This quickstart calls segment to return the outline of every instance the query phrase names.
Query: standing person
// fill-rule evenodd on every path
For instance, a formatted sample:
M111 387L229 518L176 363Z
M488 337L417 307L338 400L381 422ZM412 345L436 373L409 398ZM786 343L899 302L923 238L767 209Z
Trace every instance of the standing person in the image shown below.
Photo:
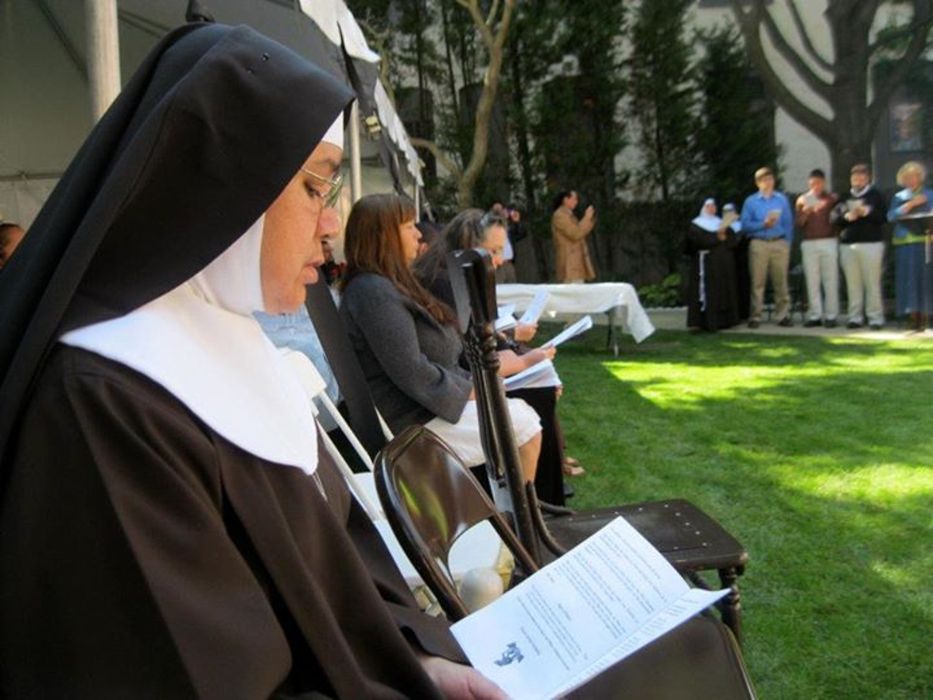
M888 215L889 220L897 222L894 230L892 242L895 251L897 316L909 316L912 329L924 330L933 311L933 255L929 249L931 244L924 233L924 227L933 225L928 220L925 226L914 226L897 220L901 217L933 212L933 190L924 186L927 171L921 163L911 160L897 171L897 182L903 189L894 195Z
M848 301L848 315L847 328L854 329L864 325L866 316L870 329L881 330L885 324L881 283L882 277L884 250L883 227L887 219L887 207L882 195L872 182L870 167L866 164L856 164L850 171L851 188L845 200L838 203L832 210L831 221L840 228L840 261L846 282Z
M24 229L16 223L10 222L0 222L0 270L6 265L25 235Z
M733 250L735 269L737 308L739 321L747 321L750 313L750 289L751 291L749 268L749 239L743 232L739 213L733 203L729 202L722 207L723 217L735 218L729 227L736 238L736 244Z
M691 262L687 292L688 311L687 322L688 327L713 331L734 326L739 322L735 278L735 266L733 249L737 242L735 234L729 227L731 220L724 220L717 216L715 199L710 198L705 200L698 216L692 220L685 242L687 252L691 255Z
M374 402L394 433L414 424L424 425L445 440L468 467L485 463L479 431L479 417L470 373L459 365L463 347L454 312L424 288L412 271L421 236L414 224L415 211L411 203L393 194L366 195L353 205L345 231L346 276L342 281L341 314L371 390ZM534 481L541 444L541 428L537 415L523 400L509 399L509 410L526 481ZM499 226L501 237L505 236L504 226Z
M581 283L595 279L596 275L589 253L587 239L594 227L596 214L593 205L587 206L582 219L577 219L574 212L580 201L576 191L561 191L555 198L551 226L555 252L555 272L558 281L564 283Z
M820 169L813 169L808 176L808 191L798 197L796 201L796 225L804 233L801 248L808 295L808 316L803 326L810 328L823 324L828 328L836 327L839 308L838 252L838 236L829 216L838 198L825 190L825 173Z
M0 696L94 698L447 697L472 685L482 696L503 697L476 672L432 654L460 655L445 625L420 613L378 536L317 439L307 393L251 315L256 309L275 314L299 308L323 258L321 240L339 229L335 205L345 109L353 93L305 59L247 27L195 23L171 32L158 44L95 127L56 187L0 282L0 323L12 336L0 336L0 485Z
M756 328L760 325L765 288L769 276L774 291L775 313L778 325L788 327L794 325L790 316L790 300L787 274L793 233L793 217L788 199L783 193L775 191L775 178L770 168L762 167L755 172L755 182L759 191L747 197L742 207L741 218L742 231L750 238L749 251L749 266L751 290L749 328Z

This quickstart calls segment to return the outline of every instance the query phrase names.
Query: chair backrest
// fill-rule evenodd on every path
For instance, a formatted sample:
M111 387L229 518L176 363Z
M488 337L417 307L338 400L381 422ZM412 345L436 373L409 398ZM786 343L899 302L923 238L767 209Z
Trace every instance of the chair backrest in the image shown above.
M382 422L376 411L365 377L329 289L323 279L307 287L306 307L337 381L341 394L346 405L353 430L369 454L373 455L386 444L387 440Z
M540 563L539 536L534 521L510 416L503 386L498 374L499 365L494 326L497 314L494 271L489 254L480 249L450 252L447 262L461 330L463 334L465 354L472 374L478 411L481 441L494 500L500 511L510 516L520 543Z
M524 572L531 573L537 569L535 562L520 543L496 507L457 456L439 437L423 426L410 426L394 438L377 456L375 466L376 489L388 520L408 557L437 598L448 617L454 620L463 618L468 611L457 591L449 566L449 557L455 542L472 527L487 520L511 552Z

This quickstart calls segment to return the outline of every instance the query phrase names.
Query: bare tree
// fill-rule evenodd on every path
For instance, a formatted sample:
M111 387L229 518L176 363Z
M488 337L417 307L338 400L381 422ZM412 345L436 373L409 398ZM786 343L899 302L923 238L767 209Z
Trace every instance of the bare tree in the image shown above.
M793 117L827 145L830 152L834 185L845 186L848 167L855 162L870 162L872 140L879 120L894 93L928 45L933 13L933 0L910 0L912 21L872 42L871 29L883 0L829 0L824 15L832 40L833 58L825 57L816 47L803 21L796 0L786 0L803 52L797 49L775 21L764 0L730 0L741 30L749 56L774 100ZM812 91L828 103L834 113L828 118L807 104L785 85L763 47L763 35L768 37L777 53L796 73ZM868 100L870 71L873 60L882 48L889 49L898 38L906 45L893 60L892 69L884 82L876 86L872 99Z
M505 47L515 6L517 0L492 0L488 12L484 17L479 0L455 0L468 11L487 51L488 59L483 82L483 87L476 108L471 152L469 160L461 170L453 161L436 143L422 139L412 139L413 145L430 150L442 165L449 170L457 182L457 202L460 207L470 207L472 203L475 186L487 160L489 135L489 124L499 85Z

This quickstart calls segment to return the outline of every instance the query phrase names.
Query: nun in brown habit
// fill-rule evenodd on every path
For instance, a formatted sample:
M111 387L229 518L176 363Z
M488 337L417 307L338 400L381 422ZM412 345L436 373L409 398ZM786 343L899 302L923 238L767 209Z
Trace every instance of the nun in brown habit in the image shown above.
M18 254L0 276L0 465L0 697L209 698L321 697L362 698L502 697L496 687L466 665L444 622L420 614L379 538L319 446L307 399L251 315L255 309L278 313L298 308L323 259L320 240L338 224L327 199L341 158L342 113L352 96L342 85L294 53L245 27L194 24L171 33L154 50L85 143L40 214Z

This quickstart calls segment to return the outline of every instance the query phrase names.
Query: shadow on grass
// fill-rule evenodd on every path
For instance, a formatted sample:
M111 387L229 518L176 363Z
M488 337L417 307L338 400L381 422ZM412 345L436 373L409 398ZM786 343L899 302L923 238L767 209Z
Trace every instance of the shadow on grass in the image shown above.
M751 564L743 582L749 666L762 697L845 697L926 698L933 687L933 675L926 652L933 633L933 601L928 585L933 569L931 538L933 439L929 426L927 397L933 392L932 354L907 345L778 338L739 340L735 337L707 338L689 338L655 351L648 347L616 363L585 349L559 355L558 366L568 391L560 411L571 452L585 461L587 476L575 482L578 508L679 496L691 499L739 537L751 552ZM832 372L782 376L774 369L800 367L803 356L807 367L829 367ZM731 384L722 394L696 383L704 371ZM859 366L882 352L890 372ZM752 373L748 379L717 372L719 368ZM684 363L693 377L677 376Z

